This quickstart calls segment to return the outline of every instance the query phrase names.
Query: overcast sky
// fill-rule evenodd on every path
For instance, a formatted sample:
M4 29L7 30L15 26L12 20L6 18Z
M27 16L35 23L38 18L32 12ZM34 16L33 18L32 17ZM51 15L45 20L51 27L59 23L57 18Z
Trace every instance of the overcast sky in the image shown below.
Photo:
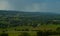
M35 12L60 12L60 0L0 0L0 10L12 10L23 11L27 11L32 12L30 11Z

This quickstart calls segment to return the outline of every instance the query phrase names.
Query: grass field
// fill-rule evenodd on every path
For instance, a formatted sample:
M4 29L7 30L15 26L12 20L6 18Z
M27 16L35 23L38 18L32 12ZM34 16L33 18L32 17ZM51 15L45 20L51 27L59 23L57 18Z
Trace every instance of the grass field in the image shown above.
M49 30L56 31L56 28L59 27L60 27L60 25L55 25L49 24L51 25L42 25L34 28L31 26L20 26L8 28L0 28L0 35L4 30L6 34L7 32L8 34L8 36L21 36L21 34L25 32L29 33L30 36L37 36L36 32L38 31L33 31L31 30L35 30L48 31ZM25 29L23 30L28 29L28 31L22 31L22 29ZM17 30L17 31L16 32L16 30Z

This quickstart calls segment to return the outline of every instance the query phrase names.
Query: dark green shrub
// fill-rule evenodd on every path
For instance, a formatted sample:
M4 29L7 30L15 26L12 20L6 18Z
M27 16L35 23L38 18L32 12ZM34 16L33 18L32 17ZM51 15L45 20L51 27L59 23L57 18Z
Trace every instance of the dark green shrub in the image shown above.
M0 36L8 36L8 34L7 33L4 33L0 34Z
M29 29L25 29L25 31L29 31Z
M24 32L20 35L18 36L30 36L29 33L25 32Z
M23 28L22 31L25 31Z
M57 27L56 31L60 32L60 27Z
M48 36L49 34L50 33L46 31L42 32L44 31L38 31L37 34L37 36Z
M42 36L43 34L42 35L43 32L42 31L38 31L37 34L37 36Z
M19 29L13 29L16 31L22 31Z
M4 33L5 33L5 30L1 31Z

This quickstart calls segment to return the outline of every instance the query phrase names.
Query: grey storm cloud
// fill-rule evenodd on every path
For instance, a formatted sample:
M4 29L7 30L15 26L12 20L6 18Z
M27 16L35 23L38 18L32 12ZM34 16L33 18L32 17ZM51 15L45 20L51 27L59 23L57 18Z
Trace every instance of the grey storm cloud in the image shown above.
M12 10L25 11L38 12L57 12L58 11L59 13L60 9L59 11L60 7L60 1L55 1L57 0L53 1L51 0L51 2L48 0L40 1L42 0L0 0L0 10Z

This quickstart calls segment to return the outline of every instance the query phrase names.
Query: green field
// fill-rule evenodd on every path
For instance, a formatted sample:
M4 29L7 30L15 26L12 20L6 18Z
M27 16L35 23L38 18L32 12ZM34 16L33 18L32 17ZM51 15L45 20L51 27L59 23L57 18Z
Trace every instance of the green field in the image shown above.
M8 34L8 36L21 36L22 34L22 33L26 32L27 33L31 36L37 36L37 32L36 34L37 31L31 31L33 30L37 30L41 31L39 30L44 31L48 31L49 30L56 31L57 28L60 27L60 25L55 25L49 24L51 25L42 25L34 28L31 26L20 26L8 28L1 28L0 30L0 34L3 33L4 30L6 34L7 32ZM29 30L26 30L27 29Z

